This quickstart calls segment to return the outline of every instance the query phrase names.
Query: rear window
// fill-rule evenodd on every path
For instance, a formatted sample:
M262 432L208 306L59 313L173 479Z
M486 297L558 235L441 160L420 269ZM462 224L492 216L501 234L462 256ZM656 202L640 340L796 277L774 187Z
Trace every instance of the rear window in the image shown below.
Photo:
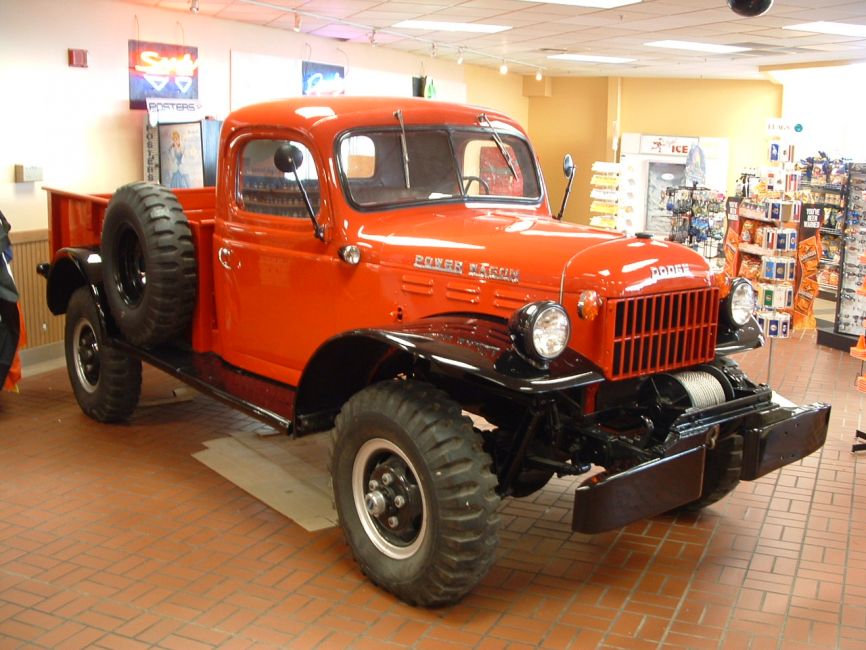
M293 173L283 173L274 165L274 154L279 147L285 144L290 144L298 148L303 154L303 163L297 168L298 176L309 198L315 214L319 213L320 197L320 185L313 157L308 148L301 143L289 140L255 139L246 143L241 152L241 161L237 183L237 200L239 207L245 211L284 217L309 219L302 191Z

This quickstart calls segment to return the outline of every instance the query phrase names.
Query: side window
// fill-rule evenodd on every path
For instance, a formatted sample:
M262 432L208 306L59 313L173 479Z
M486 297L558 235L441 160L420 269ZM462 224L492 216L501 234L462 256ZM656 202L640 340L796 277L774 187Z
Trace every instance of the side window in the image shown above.
M237 200L241 209L250 212L295 218L309 219L303 194L305 190L313 209L314 214L318 214L320 206L320 186L314 159L307 147L300 143L287 140L258 139L247 142L242 149L237 182ZM278 148L285 144L289 144L300 150L303 155L303 161L297 169L297 179L295 173L283 173L274 165L274 155Z
M540 192L527 148L522 141L508 134L501 135L504 150L508 154L514 170L509 165L495 141L487 136L469 138L463 143L461 161L466 194L470 196L495 196L525 198L534 198L539 196Z

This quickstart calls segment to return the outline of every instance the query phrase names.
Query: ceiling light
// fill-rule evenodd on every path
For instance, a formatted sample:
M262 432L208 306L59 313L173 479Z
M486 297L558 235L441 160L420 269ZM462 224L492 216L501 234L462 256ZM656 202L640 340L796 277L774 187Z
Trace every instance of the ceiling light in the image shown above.
M547 57L549 59L575 61L591 63L628 63L637 60L632 58L618 57L595 55L587 55L566 53L562 54L551 55Z
M644 43L645 46L675 49L680 49L698 52L724 54L741 52L750 50L751 48L733 46L708 43L672 40L663 40Z
M783 27L782 29L812 32L817 33L848 36L866 38L866 25L823 21L805 23Z
M394 28L415 29L433 31L461 32L478 33L497 33L511 29L511 26L506 26L477 23L466 23L439 21L418 20L405 20L393 25Z
M293 31L298 32L302 31L301 30L301 26L302 20L300 14L295 13L294 16L294 20Z
M543 78L543 75L541 69L537 69L535 76L535 80L540 82Z
M526 1L549 4L553 4L580 7L608 9L639 3L642 0L524 0Z
M500 74L504 75L507 74L509 69L507 64L504 60L500 65L499 70Z
M457 64L461 66L464 62L464 50L461 46L458 50Z
M200 0L190 0L189 5L189 11L194 14L198 14L200 10L199 1Z

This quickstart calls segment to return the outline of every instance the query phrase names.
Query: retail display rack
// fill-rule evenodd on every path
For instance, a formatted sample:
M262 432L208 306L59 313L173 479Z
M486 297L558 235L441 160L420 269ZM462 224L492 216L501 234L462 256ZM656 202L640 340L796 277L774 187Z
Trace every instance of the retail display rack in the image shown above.
M690 186L669 187L665 191L666 207L671 213L671 226L668 240L687 245L700 253L714 268L721 270L723 263L720 253L725 227L725 210L724 195L714 190L694 184Z
M834 322L832 326L818 327L818 343L839 349L845 349L851 346L863 332L863 322L866 317L866 223L863 218L866 201L863 196L866 191L866 163L848 163L846 170L846 184L842 200L844 208L838 223L840 234L838 277L839 281Z

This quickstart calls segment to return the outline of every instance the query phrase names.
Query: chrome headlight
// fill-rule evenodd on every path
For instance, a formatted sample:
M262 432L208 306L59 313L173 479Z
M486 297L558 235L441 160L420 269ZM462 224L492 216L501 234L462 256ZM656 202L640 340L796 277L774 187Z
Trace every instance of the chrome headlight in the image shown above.
M756 294L754 289L749 281L743 278L737 278L733 282L725 304L726 314L730 323L738 327L742 327L746 325L755 312L757 304Z
M541 301L527 304L513 314L509 322L509 330L516 349L523 356L535 362L546 363L556 358L566 349L570 336L570 321L565 309L556 301Z

